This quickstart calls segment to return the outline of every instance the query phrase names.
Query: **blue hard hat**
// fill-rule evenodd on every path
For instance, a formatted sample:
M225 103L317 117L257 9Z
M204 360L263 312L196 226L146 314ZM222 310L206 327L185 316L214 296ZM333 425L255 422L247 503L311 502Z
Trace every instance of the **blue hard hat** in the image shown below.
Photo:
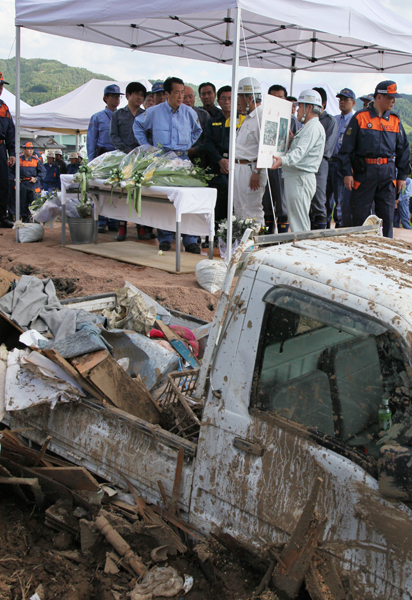
M120 88L118 85L114 84L110 84L104 88L104 95L109 94L116 94L123 95L125 94L121 93Z
M164 82L160 82L157 82L152 85L152 89L151 92L154 93L162 91L164 91Z
M356 98L355 94L352 89L346 88L344 88L335 96L339 98L341 96L349 98L356 100Z

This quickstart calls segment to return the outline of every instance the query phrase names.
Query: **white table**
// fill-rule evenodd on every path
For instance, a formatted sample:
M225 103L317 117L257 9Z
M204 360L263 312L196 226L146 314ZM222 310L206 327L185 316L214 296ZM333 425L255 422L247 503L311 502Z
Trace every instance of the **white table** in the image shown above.
M209 257L213 259L214 219L214 212L217 194L216 189L204 187L162 187L158 186L142 187L142 193L141 212L140 217L126 202L127 192L124 191L120 199L120 189L116 187L111 201L111 187L103 185L103 180L89 180L89 190L88 194L94 198L94 241L97 245L98 228L97 223L98 215L176 232L176 271L180 271L180 250L181 232L197 236L209 236ZM61 175L62 227L62 245L65 245L65 233L66 217L65 210L67 189L74 187L78 188L78 184L73 183L73 175Z

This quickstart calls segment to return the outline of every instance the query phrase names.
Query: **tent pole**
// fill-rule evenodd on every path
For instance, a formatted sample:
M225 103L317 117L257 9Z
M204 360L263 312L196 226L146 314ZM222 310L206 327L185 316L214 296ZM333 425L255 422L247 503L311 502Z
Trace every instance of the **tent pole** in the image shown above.
M15 125L15 141L16 159L15 172L16 176L15 197L15 218L17 222L20 218L20 90L21 92L20 71L21 45L21 27L16 25L16 53L15 76L15 96L16 100L15 115L16 122ZM19 242L19 238L18 229L16 229L16 242Z
M295 73L292 69L291 73L290 88L290 90L289 95L293 96L294 79Z
M232 229L233 207L234 187L235 165L236 126L237 118L237 100L238 78L238 70L240 50L240 31L241 9L235 8L234 30L233 51L232 74L231 116L230 136L229 147L229 163L228 186L228 208L227 231L227 245L226 262L229 263L231 257L232 243Z
M79 150L79 130L76 131L75 146L75 151L78 152Z
M296 55L294 54L292 54L291 61L291 73L290 90L289 95L292 96L293 96L294 77L295 75L296 70L295 66L296 60Z

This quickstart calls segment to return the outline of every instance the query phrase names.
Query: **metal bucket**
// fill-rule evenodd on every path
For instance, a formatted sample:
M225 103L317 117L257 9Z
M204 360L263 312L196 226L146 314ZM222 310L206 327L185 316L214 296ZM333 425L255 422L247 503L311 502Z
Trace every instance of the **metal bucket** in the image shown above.
M68 217L67 221L69 226L71 241L72 244L87 244L92 243L93 239L94 219L92 218L76 218Z

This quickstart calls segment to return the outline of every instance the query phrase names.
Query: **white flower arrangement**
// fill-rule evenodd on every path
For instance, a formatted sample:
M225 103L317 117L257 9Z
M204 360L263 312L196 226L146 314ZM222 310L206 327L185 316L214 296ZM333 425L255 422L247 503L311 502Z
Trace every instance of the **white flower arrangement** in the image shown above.
M233 217L232 222L232 242L236 241L234 240L240 241L244 233L248 228L253 230L253 235L263 234L269 229L263 225L255 218L248 218L244 219ZM216 235L225 243L227 243L227 226L228 228L227 220L220 221Z

